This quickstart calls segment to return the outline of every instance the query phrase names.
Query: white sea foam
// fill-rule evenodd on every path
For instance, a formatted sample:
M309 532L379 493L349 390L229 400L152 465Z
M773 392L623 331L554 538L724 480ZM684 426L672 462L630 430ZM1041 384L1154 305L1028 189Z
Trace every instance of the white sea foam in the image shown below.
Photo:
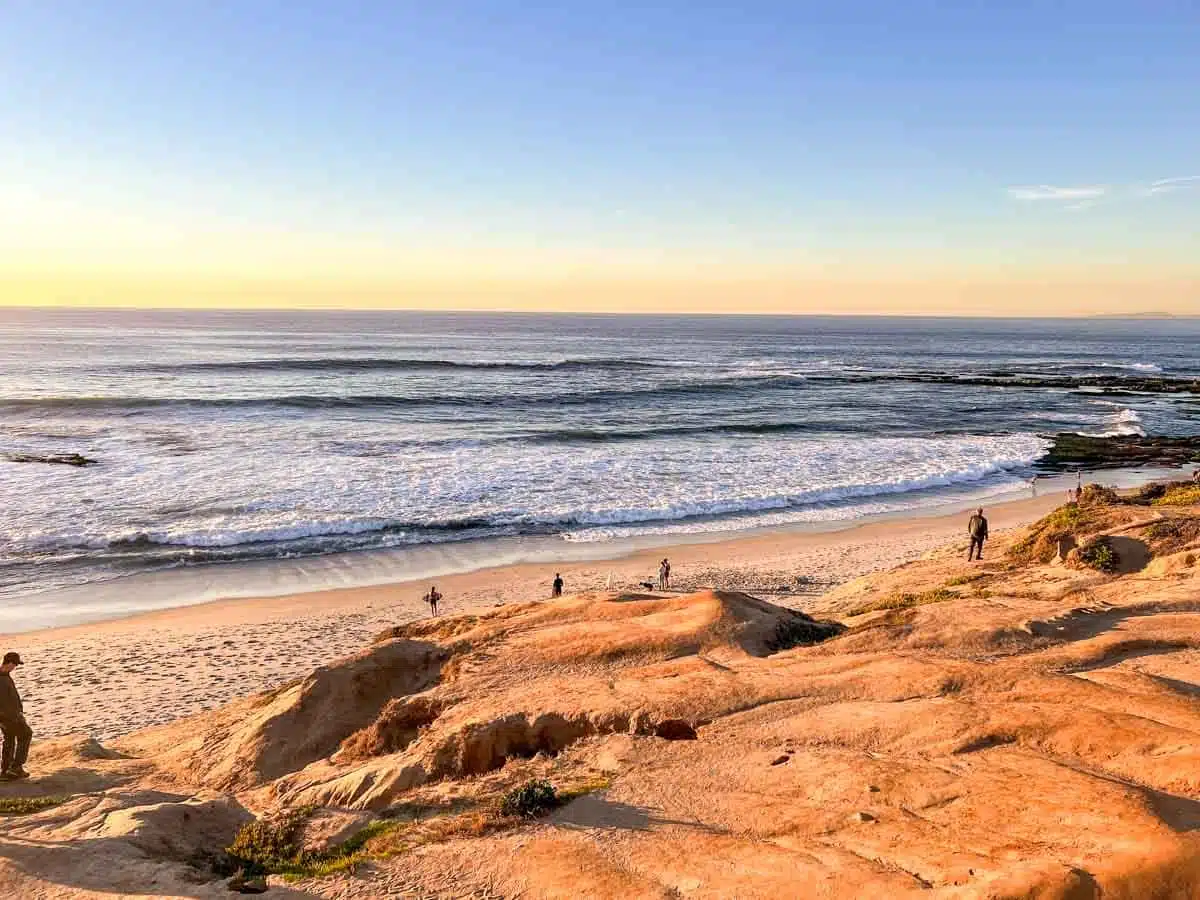
M1026 365L1055 369L1078 370L1091 368L1112 369L1136 372L1157 373L1164 371L1159 365L1145 362L1128 362L1092 361L1084 359L1070 361L1054 360L1030 360Z
M1155 373L1159 373L1163 371L1161 367L1157 365L1149 363L1100 363L1098 367L1105 368L1111 368L1142 372Z
M407 530L469 527L578 529L754 513L905 494L982 480L1036 460L1048 445L1042 437L1020 435L911 438L740 436L713 442L675 438L581 446L534 454L521 445L446 453L438 449L412 451L398 470L393 458L283 454L266 444L260 453L227 459L220 448L183 457L114 456L82 478L56 470L10 467L5 476L51 478L61 504L37 517L20 515L20 500L0 515L10 550L37 553L75 548L135 550L149 544L201 549L350 537L388 530L390 543L405 541ZM144 498L158 497L155 516L132 522L121 497L133 484ZM220 504L222 498L252 495L269 485L275 493L274 503ZM84 494L95 500L82 528L78 514Z
M1128 408L1122 408L1108 418L1104 424L1097 428L1083 433L1095 437L1111 437L1141 435L1146 434L1141 417L1136 411Z

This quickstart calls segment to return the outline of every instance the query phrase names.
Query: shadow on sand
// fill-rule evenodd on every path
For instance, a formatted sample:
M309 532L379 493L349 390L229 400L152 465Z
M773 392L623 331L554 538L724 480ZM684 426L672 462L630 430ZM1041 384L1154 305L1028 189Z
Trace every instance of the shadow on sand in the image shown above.
M677 820L657 815L653 810L609 800L599 792L580 797L559 810L546 820L549 824L570 828L605 829L646 831L665 826L676 826L704 831L710 833L725 833L725 830L694 821Z

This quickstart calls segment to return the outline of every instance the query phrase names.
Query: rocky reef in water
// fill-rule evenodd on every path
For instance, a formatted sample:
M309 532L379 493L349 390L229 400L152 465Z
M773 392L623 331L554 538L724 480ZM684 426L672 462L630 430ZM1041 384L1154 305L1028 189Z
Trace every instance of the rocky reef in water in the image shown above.
M97 460L92 459L77 453L65 454L37 454L13 453L4 456L9 462L20 463L34 463L82 467L97 464Z
M1200 437L1184 437L1125 435L1104 437L1083 435L1075 433L1060 433L1053 436L1053 446L1038 462L1038 467L1045 472L1056 472L1071 469L1095 469L1155 466L1172 467L1200 463Z
M886 373L842 374L823 376L810 376L817 380L856 383L888 382L1068 389L1104 394L1200 394L1200 379L1168 376L1092 375L1048 375L1003 371L996 371L974 374L933 371L899 371Z

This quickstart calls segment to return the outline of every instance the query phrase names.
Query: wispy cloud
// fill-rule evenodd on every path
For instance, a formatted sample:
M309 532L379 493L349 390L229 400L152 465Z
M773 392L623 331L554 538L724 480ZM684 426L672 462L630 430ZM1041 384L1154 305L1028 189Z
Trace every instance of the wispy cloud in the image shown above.
M1025 201L1046 201L1068 203L1078 203L1082 201L1094 200L1103 196L1108 192L1107 186L1100 185L1067 187L1048 185L1038 185L1036 186L1021 186L1008 188L1009 195L1016 200Z
M1147 194L1157 194L1186 189L1192 187L1200 187L1200 175L1190 175L1161 179L1153 182L1146 187Z
M1022 202L1043 202L1065 209L1086 209L1100 204L1148 198L1163 194L1193 189L1200 191L1200 174L1165 178L1149 182L1115 185L1056 186L1052 185L1014 186L1006 189L1010 199Z

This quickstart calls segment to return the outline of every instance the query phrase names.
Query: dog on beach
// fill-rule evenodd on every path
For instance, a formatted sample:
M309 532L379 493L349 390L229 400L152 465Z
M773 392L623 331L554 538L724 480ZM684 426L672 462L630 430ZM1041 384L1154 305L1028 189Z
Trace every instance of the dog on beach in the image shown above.
M641 587L642 587L648 590L654 590L656 586L653 581L644 581L639 583Z

